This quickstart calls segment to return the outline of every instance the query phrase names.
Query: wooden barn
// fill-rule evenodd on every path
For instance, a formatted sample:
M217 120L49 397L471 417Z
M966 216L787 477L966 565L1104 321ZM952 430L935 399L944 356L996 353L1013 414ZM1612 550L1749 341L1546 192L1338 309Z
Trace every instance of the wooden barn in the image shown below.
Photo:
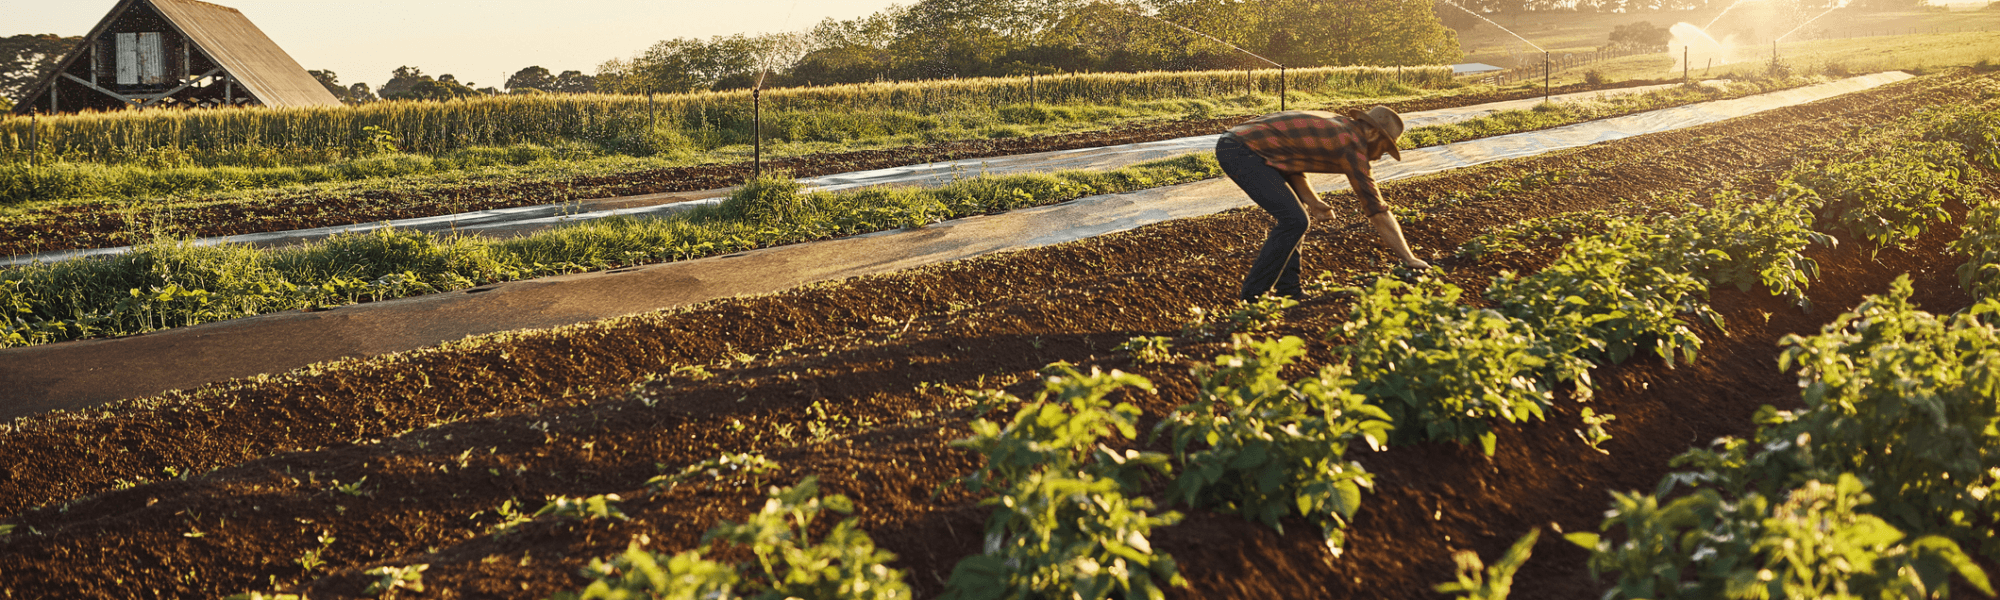
M71 113L87 110L245 106L291 107L340 105L340 101L238 10L195 0L121 0L49 77L38 82L15 104L14 113Z

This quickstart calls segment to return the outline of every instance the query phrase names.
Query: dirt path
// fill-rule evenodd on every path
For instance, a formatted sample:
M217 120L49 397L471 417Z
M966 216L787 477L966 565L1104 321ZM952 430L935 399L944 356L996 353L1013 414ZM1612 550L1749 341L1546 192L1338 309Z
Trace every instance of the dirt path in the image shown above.
M936 593L954 561L976 549L983 514L963 492L931 493L975 461L944 444L965 434L963 406L944 387L1019 386L1050 361L1132 370L1155 380L1159 395L1130 397L1155 416L1192 397L1187 364L1131 365L1109 348L1130 336L1176 331L1188 308L1225 302L1268 223L1260 212L1237 210L1063 244L548 331L521 332L208 388L113 413L22 421L0 432L0 515L23 528L0 543L0 593L111 598L200 597L304 584L315 598L355 597L375 564L429 564L426 598L539 598L580 586L575 570L644 533L655 550L688 549L717 518L741 519L758 498L752 486L688 486L656 495L640 489L646 477L725 452L762 451L786 466L765 483L818 475L829 491L854 496L863 525L925 596ZM1665 457L1714 436L1740 432L1759 402L1784 402L1792 384L1770 364L1776 335L1813 329L1905 270L1918 275L1923 305L1936 311L1961 306L1938 232L1910 253L1884 251L1878 265L1855 243L1819 256L1827 275L1810 290L1819 310L1803 315L1759 294L1717 293L1717 306L1738 328L1709 335L1702 364L1674 369L1643 360L1601 370L1597 409L1616 414L1608 456L1595 454L1569 433L1576 416L1560 410L1549 422L1501 428L1501 454L1492 460L1451 445L1413 445L1362 458L1379 479L1355 523L1350 552L1333 560L1299 523L1282 536L1231 517L1194 510L1186 523L1160 531L1155 545L1175 554L1194 587L1174 592L1185 598L1428 598L1428 585L1450 577L1449 550L1468 547L1492 557L1528 528L1553 522L1570 531L1595 526L1609 489L1649 486L1665 470ZM1920 107L1965 100L1962 78L1936 77L1722 123L1468 169L1387 186L1390 197L1418 199L1479 192L1495 181L1554 171L1574 174L1475 203L1427 207L1406 229L1419 247L1448 249L1491 227L1658 192L1700 189L1781 168L1812 142ZM512 498L536 507L544 496L620 493L630 522L537 521L506 535L488 535L493 508ZM1515 586L1519 598L1594 597L1577 552L1548 535ZM1344 277L1374 271L1384 258L1359 223L1342 221L1309 236L1309 270L1334 269ZM1281 332L1317 340L1346 313L1341 301L1316 298L1289 312ZM1476 289L1498 268L1536 269L1532 256L1451 266L1455 282ZM295 562L324 535L326 565L307 573ZM1220 350L1210 343L1177 348L1194 357ZM334 490L366 477L359 496ZM1327 360L1327 344L1313 342L1313 362ZM675 367L702 365L713 378Z

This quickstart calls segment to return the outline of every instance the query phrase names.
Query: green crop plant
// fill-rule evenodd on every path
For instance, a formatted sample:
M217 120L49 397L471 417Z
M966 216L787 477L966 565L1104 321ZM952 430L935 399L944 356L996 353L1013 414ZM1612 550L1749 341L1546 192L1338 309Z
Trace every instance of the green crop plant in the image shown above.
M1530 556L1533 547L1539 538L1540 529L1531 531L1518 539L1500 559L1490 567L1484 564L1476 552L1468 550L1456 551L1453 556L1458 568L1457 581L1444 583L1434 586L1435 591L1446 594L1458 593L1455 600L1505 600L1510 594L1514 575Z
M844 514L853 512L852 502L843 495L820 496L816 477L807 477L791 488L771 488L761 509L741 524L723 520L703 535L702 545L727 544L747 550L756 558L731 567L705 558L703 549L688 550L671 556L646 551L644 535L632 541L626 552L609 560L594 559L583 573L594 580L581 591L558 593L555 598L565 600L617 600L643 598L699 600L753 599L758 600L893 600L913 597L901 571L886 567L896 556L876 547L854 518L843 519L816 543L809 536L814 521L825 509Z
M1642 248L1655 245L1652 232L1627 226L1611 234L1574 239L1562 255L1542 271L1521 278L1507 272L1495 278L1485 295L1511 317L1540 332L1555 352L1550 356L1555 377L1576 382L1579 396L1590 395L1589 363L1564 360L1558 357L1576 357L1604 363L1619 363L1640 351L1649 350L1672 365L1677 357L1692 363L1701 347L1701 340L1679 316L1692 313L1715 323L1721 319L1706 305L1707 286L1684 270L1659 265L1660 256Z
M1992 171L2000 172L2000 110L1973 108L1932 108L1917 116L1923 120L1924 139L1956 143L1962 147L1969 162Z
M1797 411L1760 410L1754 444L1725 437L1717 450L1696 450L1681 460L1722 473L1726 483L1770 494L1808 479L1829 479L1848 471L1868 481L1879 502L1869 510L1904 530L1919 533L1939 533L1972 545L1987 556L2000 556L2000 480L2000 359L2000 300L1988 299L1959 314L1943 318L1916 309L1909 299L1913 290L1907 276L1898 279L1887 296L1873 296L1814 335L1782 338L1781 368L1797 368L1805 409Z
M1978 204L1969 210L1959 238L1951 243L1950 248L1952 252L1966 256L1968 260L1957 268L1956 273L1963 288L1974 296L1981 298L2000 298L2000 205L1988 200Z
M1318 526L1328 548L1338 557L1345 545L1345 527L1360 506L1362 491L1373 487L1373 478L1359 463L1345 458L1346 448L1358 442L1379 450L1392 427L1387 414L1350 390L1354 385L1345 365L1327 365L1315 376L1287 383L1279 372L1305 355L1304 341L1296 337L1254 342L1238 335L1236 352L1217 357L1212 366L1198 370L1199 394L1195 402L1181 407L1156 427L1155 434L1169 431L1183 472L1168 486L1167 500L1217 508L1283 531L1280 518L1293 513Z
M1392 445L1427 440L1445 440L1477 444L1490 456L1497 443L1488 419L1498 418L1516 422L1542 418L1553 397L1553 374L1583 372L1582 359L1559 353L1527 323L1496 310L1467 307L1457 303L1463 291L1454 285L1424 277L1412 285L1384 277L1360 291L1348 321L1333 333L1349 342L1335 351L1352 367L1357 383L1353 389L1384 409L1396 425Z
M1141 336L1131 338L1114 348L1114 351L1129 353L1135 362L1142 363L1170 363L1179 359L1178 355L1173 351L1171 344L1172 338L1165 336Z
M738 453L724 455L685 467L677 473L652 477L645 483L648 489L658 492L670 491L682 483L698 480L718 482L735 477L747 477L749 486L756 489L761 476L777 468L778 464L759 454Z
M486 531L489 535L504 534L511 531L518 526L533 521L533 516L521 512L515 499L509 499L493 509L494 515L499 518L498 522L488 527ZM486 511L480 511L472 514L468 519L477 520Z
M1950 575L1957 575L1990 596L1993 591L1985 575L1953 541L1936 535L1909 540L1904 532L1862 509L1873 501L1859 478L1843 472L1831 484L1815 479L1770 497L1754 491L1732 496L1705 486L1664 504L1660 497L1678 478L1669 475L1658 494L1616 494L1600 531L1623 530L1623 542L1601 533L1578 532L1566 536L1569 541L1590 551L1589 567L1594 575L1617 573L1620 577L1604 598L1664 600L1730 598L1805 600L1879 599L1916 600L1947 595Z
M1283 311L1299 305L1297 301L1283 296L1265 295L1249 301L1239 300L1227 310L1209 310L1198 307L1191 308L1192 320L1183 325L1182 336L1195 338L1221 337L1241 333L1252 333L1261 331L1281 321L1283 317Z
M1894 143L1857 159L1825 159L1801 161L1781 181L1781 201L1806 203L1820 213L1821 220L1843 226L1854 235L1868 239L1879 247L1906 247L1933 224L1949 222L1951 216L1944 206L1950 200L1969 203L1978 193L1967 181L1973 174L1962 147L1944 142L1907 141Z
M1814 230L1812 212L1806 207L1781 201L1758 202L1742 193L1726 192L1715 195L1710 206L1692 205L1678 214L1651 219L1646 226L1657 236L1647 238L1641 250L1667 263L1668 268L1682 267L1711 286L1733 285L1744 292L1761 283L1774 295L1787 297L1803 308L1811 309L1804 290L1819 274L1818 262L1801 254L1809 245L1834 246L1838 242L1832 237Z
M563 497L553 497L540 509L534 513L534 517L550 516L565 519L570 518L592 520L625 520L629 519L616 505L622 500L617 494L603 494L583 498Z
M1161 586L1183 584L1172 557L1153 551L1146 536L1155 528L1178 522L1179 513L1149 514L1150 500L1135 495L1149 471L1169 472L1168 458L1162 454L1129 450L1120 452L1098 442L1114 434L1133 439L1140 410L1129 404L1112 405L1106 396L1126 388L1152 390L1146 379L1117 372L1082 374L1066 366L1052 365L1034 402L1024 403L1006 427L982 418L971 423L974 435L951 444L983 454L986 463L978 471L958 479L974 492L997 491L999 495L982 499L980 505L995 508L986 526L984 553L962 559L954 568L943 597L954 600L1023 600L1046 597L1083 598L1162 598Z
M362 592L366 596L376 596L397 590L407 590L414 593L422 593L425 589L422 579L422 573L430 567L426 564L417 564L402 567L382 566L367 570L364 574L376 577Z

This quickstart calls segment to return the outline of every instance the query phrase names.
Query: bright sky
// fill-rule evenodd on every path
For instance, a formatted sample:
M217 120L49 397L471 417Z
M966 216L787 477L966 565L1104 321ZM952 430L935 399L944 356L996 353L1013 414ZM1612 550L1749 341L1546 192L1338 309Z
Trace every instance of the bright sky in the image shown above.
M605 60L631 56L664 39L807 29L824 18L847 19L872 14L896 2L887 0L350 0L308 2L297 0L210 0L240 10L307 69L333 70L344 84L366 82L379 87L398 66L415 66L428 75L453 74L462 82L498 87L517 70L538 64L556 73L570 69L590 74ZM22 34L84 35L116 5L116 0L0 0L0 37Z

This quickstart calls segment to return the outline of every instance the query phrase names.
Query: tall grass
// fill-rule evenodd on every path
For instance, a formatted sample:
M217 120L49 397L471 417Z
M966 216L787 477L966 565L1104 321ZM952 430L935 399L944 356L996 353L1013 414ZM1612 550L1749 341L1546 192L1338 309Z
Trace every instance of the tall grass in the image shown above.
M119 112L70 115L40 119L32 137L28 118L0 119L0 161L26 161L33 136L43 156L77 162L121 163L223 154L263 154L297 163L366 155L374 149L367 127L381 127L408 153L434 154L472 147L588 141L618 152L643 155L667 149L700 136L747 140L754 117L750 90L650 96L626 95L548 95L484 97L443 102L382 102L348 107ZM927 114L975 108L989 110L1012 104L1115 103L1126 101L1223 97L1253 92L1274 93L1282 86L1276 70L1081 74L860 84L770 90L762 96L766 111L818 114L794 119L856 121L832 129L903 129L922 125L912 120ZM1290 90L1324 94L1359 88L1446 83L1450 78L1448 67L1398 69L1335 67L1291 70L1284 83Z
M576 224L506 241L383 229L274 251L236 245L200 247L184 241L161 240L117 256L72 260L0 270L0 348L100 336L126 335L279 311L432 293L494 282L633 264L680 260L803 241L928 224L946 219L1210 178L1221 172L1211 155L1192 155L1113 170L971 178L933 189L877 188L831 193L801 193L798 182L775 177L752 181L722 203L659 219L611 218Z

